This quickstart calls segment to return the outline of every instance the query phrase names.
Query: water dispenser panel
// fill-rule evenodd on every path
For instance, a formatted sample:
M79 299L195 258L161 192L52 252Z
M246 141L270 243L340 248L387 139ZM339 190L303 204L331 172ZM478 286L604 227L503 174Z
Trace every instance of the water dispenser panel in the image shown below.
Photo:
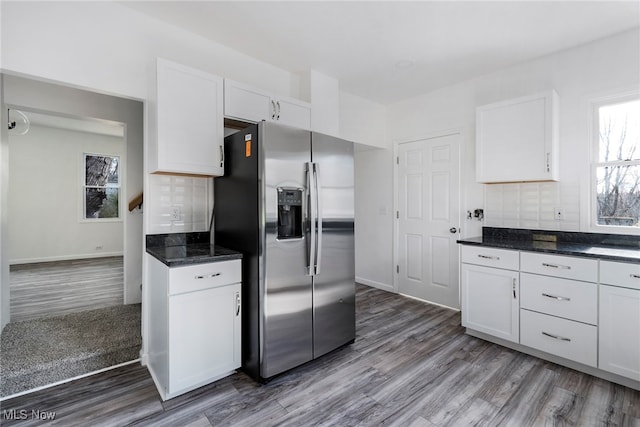
M293 239L298 239L303 237L302 207L303 193L303 189L277 187L278 201L278 240Z

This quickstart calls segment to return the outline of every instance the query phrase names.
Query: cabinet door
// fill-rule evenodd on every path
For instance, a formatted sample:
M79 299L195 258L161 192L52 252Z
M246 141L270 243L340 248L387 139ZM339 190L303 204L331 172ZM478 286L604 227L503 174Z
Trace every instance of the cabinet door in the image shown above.
M462 325L468 328L489 334L510 341L519 342L519 273L512 271L466 264L462 264Z
M151 172L160 172L181 173L214 176L220 176L224 174L223 159L223 82L222 78L169 61L159 58L157 62L157 131L156 164L151 165Z
M276 110L275 120L283 124L301 129L310 130L311 126L311 108L309 104L290 98L280 98L275 100L275 106Z
M311 108L310 104L292 98L276 97L266 92L232 80L224 79L224 113L225 117L251 122L258 122L263 120L276 122L301 129L310 130L311 126Z
M171 394L203 385L222 377L240 366L241 362L241 334L240 284L236 284L217 288L171 296L169 302L169 394Z
M250 122L258 122L264 120L270 120L275 117L274 112L275 101L272 102L271 96L265 92L225 78L224 85L224 114L226 117Z
M600 305L599 332L599 368L617 374L640 381L640 290L622 288L613 286L600 285L599 301Z
M477 182L545 181L558 179L556 152L557 152L557 94L553 91L477 107L476 130Z

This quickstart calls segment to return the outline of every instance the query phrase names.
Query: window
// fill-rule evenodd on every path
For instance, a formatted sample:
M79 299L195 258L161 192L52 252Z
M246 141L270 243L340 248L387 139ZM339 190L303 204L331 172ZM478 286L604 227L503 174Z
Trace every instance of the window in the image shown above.
M84 178L83 189L84 200L83 207L84 213L83 218L87 220L96 219L116 219L120 217L119 210L120 181L119 172L119 157L93 154L84 154Z
M594 162L592 170L592 182L595 188L593 201L596 226L624 227L640 230L640 99L636 95L594 104Z

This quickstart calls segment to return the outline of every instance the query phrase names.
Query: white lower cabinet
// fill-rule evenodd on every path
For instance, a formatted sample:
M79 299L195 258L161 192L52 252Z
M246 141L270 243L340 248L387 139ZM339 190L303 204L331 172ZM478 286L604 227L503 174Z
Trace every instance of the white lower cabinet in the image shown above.
M235 260L170 268L148 255L149 291L149 368L163 400L171 398L231 374L241 365L241 260Z
M461 311L462 325L470 330L516 343L514 348L524 352L536 350L543 352L554 361L640 390L640 264L609 261L586 257L581 257L462 245L461 250Z
M599 294L599 365L600 369L640 381L640 265L614 262L601 262L601 272ZM613 286L608 283L625 286Z
M493 263L508 257L502 257L503 252L505 256L509 251L498 252L491 250L477 252L477 248L469 248L463 247L462 259L476 262L477 264L462 263L461 273L462 299L461 303L462 317L462 325L468 328L482 332L513 342L519 342L519 273L515 271L484 266L483 263Z

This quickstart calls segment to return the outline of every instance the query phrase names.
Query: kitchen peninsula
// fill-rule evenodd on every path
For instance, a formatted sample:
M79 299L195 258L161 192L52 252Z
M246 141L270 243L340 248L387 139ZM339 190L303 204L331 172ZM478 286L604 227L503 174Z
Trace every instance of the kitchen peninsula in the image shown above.
M467 328L467 333L550 361L640 390L640 236L495 228L484 227L482 237L458 240L461 245L461 299L462 325Z

